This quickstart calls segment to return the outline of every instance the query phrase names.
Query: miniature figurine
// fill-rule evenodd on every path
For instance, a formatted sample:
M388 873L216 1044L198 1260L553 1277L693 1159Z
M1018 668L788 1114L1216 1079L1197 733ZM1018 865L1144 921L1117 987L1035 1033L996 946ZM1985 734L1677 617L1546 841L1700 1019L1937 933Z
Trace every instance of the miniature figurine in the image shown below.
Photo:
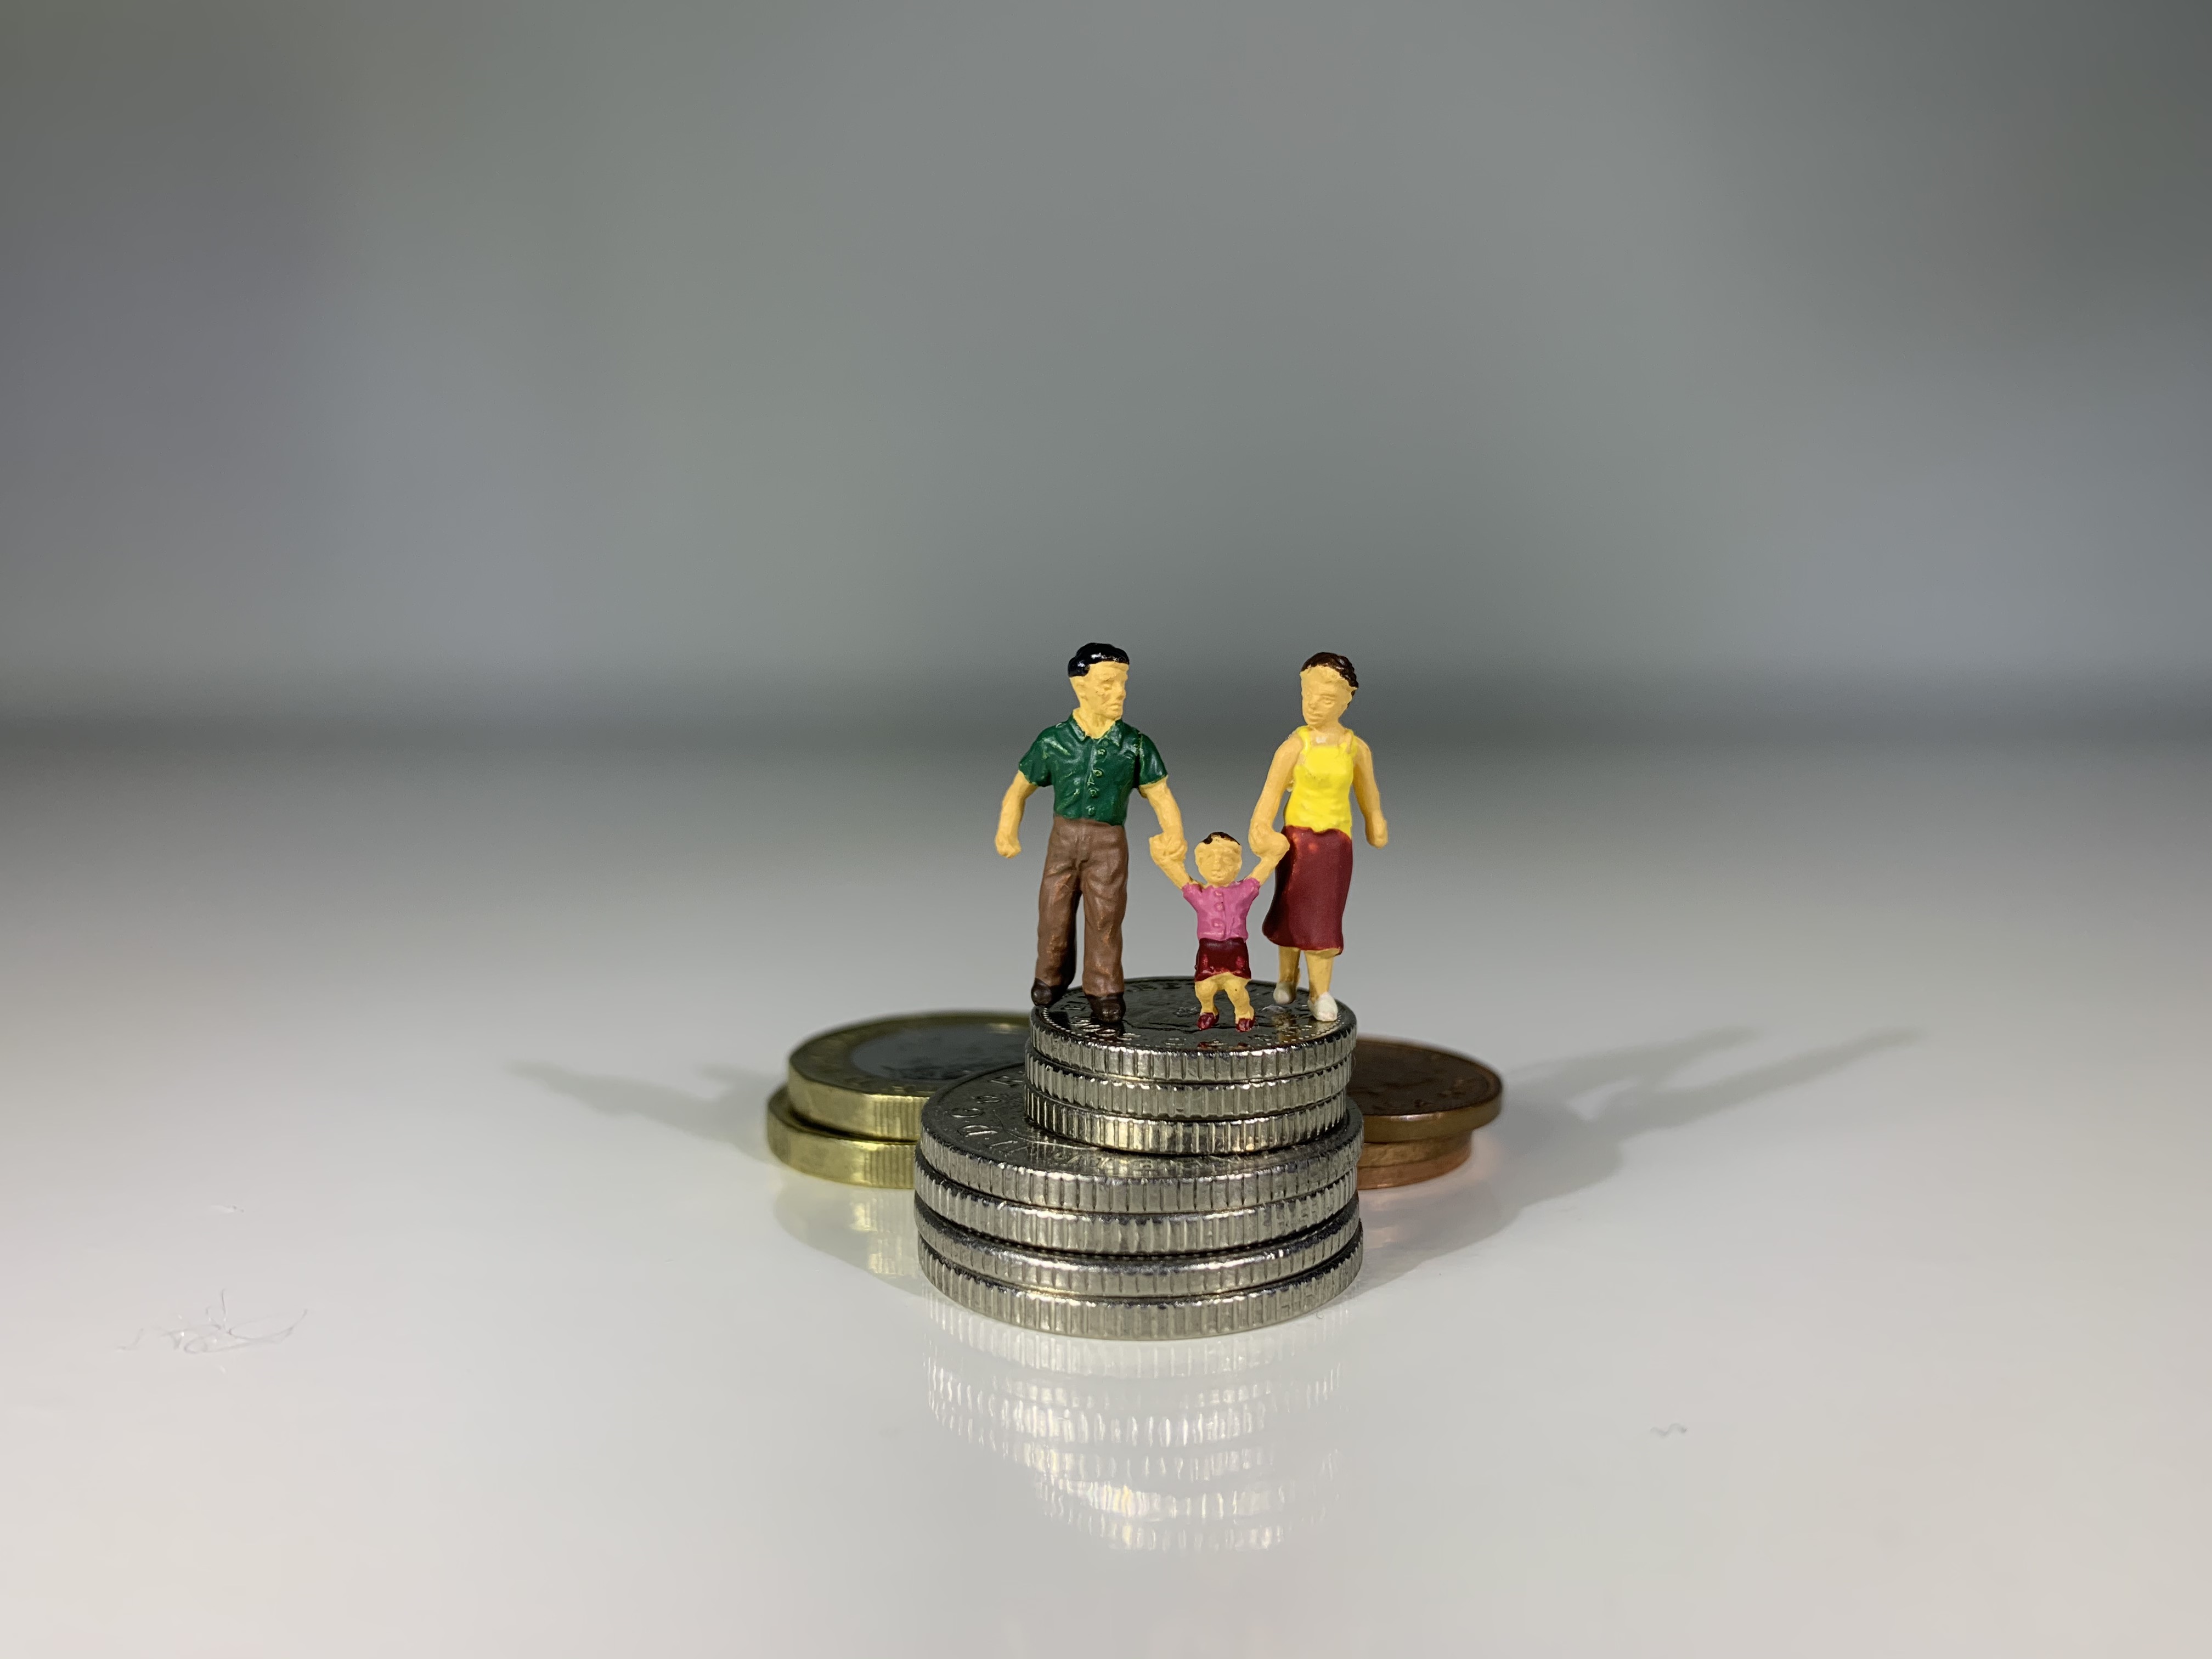
M1224 830L1204 837L1194 850L1194 859L1204 884L1188 880L1180 856L1171 860L1155 854L1155 861L1197 914L1198 951L1194 974L1200 1030L1217 1025L1216 995L1225 991L1231 1005L1237 1030L1251 1030L1255 1016L1246 988L1251 976L1247 939L1247 917L1262 884L1281 855L1264 855L1250 875L1239 878L1244 848Z
M1121 930L1127 896L1127 849L1124 823L1133 788L1152 805L1162 829L1149 842L1153 856L1181 861L1187 852L1179 809L1168 785L1165 767L1152 741L1121 720L1129 672L1128 655L1109 643L1083 645L1067 664L1077 706L1069 719L1039 733L1024 755L1002 800L994 845L1008 859L1020 853L1019 826L1027 798L1041 787L1053 789L1054 816L1039 891L1037 951L1030 999L1036 1006L1047 1006L1065 992L1070 981L1076 900L1083 905L1083 987L1095 1020L1118 1027L1124 1015Z
M1382 848L1389 840L1369 745L1340 723L1359 684L1352 663L1341 654L1323 652L1310 656L1299 672L1304 722L1276 750L1249 830L1255 850L1280 860L1273 895L1261 927L1267 938L1279 946L1280 966L1273 1000L1288 1005L1297 991L1302 953L1310 973L1313 1014L1324 1022L1337 1018L1337 1006L1330 993L1334 960L1343 949L1342 921L1352 868L1351 796L1358 795L1370 845ZM1290 796L1281 833L1273 824L1285 789Z

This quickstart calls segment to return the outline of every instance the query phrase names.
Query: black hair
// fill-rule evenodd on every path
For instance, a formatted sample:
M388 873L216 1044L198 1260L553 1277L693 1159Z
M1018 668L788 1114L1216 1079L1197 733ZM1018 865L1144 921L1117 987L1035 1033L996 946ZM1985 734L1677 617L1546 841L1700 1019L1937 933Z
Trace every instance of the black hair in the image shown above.
M1225 831L1216 831L1204 837L1199 844L1201 847L1217 841L1226 841L1241 848L1241 844L1235 836Z
M1091 666L1101 662L1118 662L1126 665L1131 662L1127 653L1117 647L1108 643L1095 641L1083 645L1068 661L1067 672L1070 678L1086 675Z
M1301 665L1301 672L1319 667L1326 667L1340 674L1355 693L1358 688L1358 680L1353 665L1348 658L1340 653L1330 652L1316 652Z

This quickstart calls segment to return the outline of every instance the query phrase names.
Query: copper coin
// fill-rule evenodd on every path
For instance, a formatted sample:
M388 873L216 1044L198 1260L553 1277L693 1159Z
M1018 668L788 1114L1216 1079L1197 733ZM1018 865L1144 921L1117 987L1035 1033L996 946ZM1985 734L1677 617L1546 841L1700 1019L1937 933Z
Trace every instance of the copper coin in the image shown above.
M1469 1134L1431 1138L1425 1140L1367 1143L1364 1146L1357 1167L1362 1170L1404 1164L1426 1162L1445 1156L1457 1146L1468 1141Z
M1426 1159L1374 1166L1362 1165L1358 1170L1358 1188L1362 1190L1402 1186L1424 1182L1445 1175L1464 1164L1472 1155L1472 1133L1434 1143L1451 1149L1443 1155Z
M1349 1091L1364 1117L1364 1138L1369 1144L1429 1140L1465 1134L1493 1121L1502 1109L1503 1080L1488 1066L1456 1053L1408 1042L1362 1036L1358 1042Z

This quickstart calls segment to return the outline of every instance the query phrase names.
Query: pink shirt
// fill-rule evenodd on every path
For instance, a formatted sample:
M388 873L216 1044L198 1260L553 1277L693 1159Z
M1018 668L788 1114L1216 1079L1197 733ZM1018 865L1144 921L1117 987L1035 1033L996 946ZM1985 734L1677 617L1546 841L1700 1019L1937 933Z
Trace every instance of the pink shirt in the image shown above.
M1241 940L1247 938L1247 917L1262 884L1256 878L1248 878L1219 888L1199 883L1185 884L1181 891L1197 914L1199 938L1210 940Z

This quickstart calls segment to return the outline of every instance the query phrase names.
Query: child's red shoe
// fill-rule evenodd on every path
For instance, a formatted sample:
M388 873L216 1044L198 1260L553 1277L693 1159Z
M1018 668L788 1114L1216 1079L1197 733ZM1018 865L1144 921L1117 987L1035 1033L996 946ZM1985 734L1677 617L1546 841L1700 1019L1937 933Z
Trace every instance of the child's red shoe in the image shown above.
M1218 1015L1211 1010L1200 1013L1197 1020L1197 1028L1200 1030L1211 1029L1218 1024Z
M1249 1031L1254 1026L1254 1018L1239 1018L1235 1023L1237 1030L1240 1031Z

